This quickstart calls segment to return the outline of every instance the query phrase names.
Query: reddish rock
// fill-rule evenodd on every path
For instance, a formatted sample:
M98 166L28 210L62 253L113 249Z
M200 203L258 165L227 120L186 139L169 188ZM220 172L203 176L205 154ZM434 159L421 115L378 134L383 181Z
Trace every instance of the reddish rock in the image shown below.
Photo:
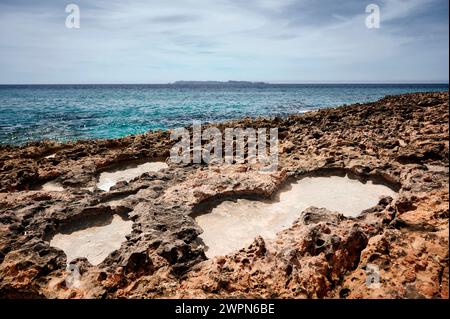
M377 102L316 111L280 119L245 119L219 124L218 128L233 127L279 127L280 147L279 171L267 174L246 165L217 166L169 164L169 168L158 172L147 173L127 183L118 183L107 193L93 188L102 170L167 158L171 145L168 132L153 132L118 139L76 142L64 144L46 141L20 147L0 146L0 298L35 298L202 297L329 298L448 298L448 207L449 203L448 176L449 136L448 93L419 93L387 97ZM356 218L347 218L338 213L312 207L299 214L299 219L272 240L256 239L252 245L232 254L208 260L196 239L202 231L190 214L228 198L248 197L266 199L273 197L284 184L294 178L345 174L364 182L370 179L400 191L397 198L382 198L376 207L369 208ZM95 267L84 258L73 261L82 271L79 287L67 287L66 254L48 244L52 235L78 221L111 214L127 215L133 222L133 230L121 247ZM38 190L47 181L59 182L66 190L53 192ZM380 285L373 285L368 276L374 275L374 268Z

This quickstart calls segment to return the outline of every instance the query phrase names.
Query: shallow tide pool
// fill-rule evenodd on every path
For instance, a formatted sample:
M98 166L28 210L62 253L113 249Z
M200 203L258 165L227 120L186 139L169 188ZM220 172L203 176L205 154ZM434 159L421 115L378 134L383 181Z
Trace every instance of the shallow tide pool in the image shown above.
M238 199L234 201L223 201L209 213L198 215L194 218L204 231L199 237L207 245L206 254L208 258L233 252L251 244L255 237L259 235L266 239L273 239L279 231L288 227L299 217L301 212L311 206L320 207L339 212L347 216L357 216L363 210L375 206L378 202L381 196L390 196L395 197L395 192L384 185L374 184L370 181L364 184L358 181L344 177L333 176L329 177L307 177L291 184L289 189L282 191L279 195L279 200L271 203L245 199Z
M149 172L153 172L169 167L165 162L150 162L142 164L133 167L129 167L100 173L98 184L97 182L97 187L102 190L107 191L119 181L124 181L128 182L144 173Z
M68 263L76 258L83 257L87 258L92 265L96 265L100 263L112 252L120 248L122 242L126 240L126 235L131 233L132 229L132 222L124 219L117 215L113 215L111 219L94 225L86 223L85 228L67 233L58 233L50 240L50 245L63 250L67 257ZM83 224L79 225L80 229Z

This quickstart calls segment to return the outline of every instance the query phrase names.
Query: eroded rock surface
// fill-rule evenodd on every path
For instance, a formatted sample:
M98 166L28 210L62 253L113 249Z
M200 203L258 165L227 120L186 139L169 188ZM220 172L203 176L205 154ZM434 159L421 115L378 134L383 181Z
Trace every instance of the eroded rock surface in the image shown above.
M112 140L84 141L62 144L47 141L20 147L0 146L0 298L21 298L216 297L367 298L448 298L448 158L449 152L448 93L420 93L389 97L374 103L359 104L273 119L246 119L221 124L216 127L278 127L280 143L279 171L272 173L261 173L258 168L245 165L176 165L168 161L169 167L157 172L149 172L129 181L119 182L107 192L96 188L100 173L127 165L166 160L172 145L169 132L154 132ZM270 199L284 185L303 176L345 176L382 183L399 192L397 198L386 197L354 218L313 206L299 213L299 218L289 227L278 233L275 239L265 241L259 236L251 245L231 254L208 260L197 238L202 231L191 214L230 198ZM75 222L117 214L125 216L133 222L132 231L120 247L95 267L86 259L78 258L68 267L64 252L50 245L50 238ZM368 287L368 267L379 268L379 287ZM62 186L57 192L41 188L47 182ZM79 273L76 283L70 270L75 267Z

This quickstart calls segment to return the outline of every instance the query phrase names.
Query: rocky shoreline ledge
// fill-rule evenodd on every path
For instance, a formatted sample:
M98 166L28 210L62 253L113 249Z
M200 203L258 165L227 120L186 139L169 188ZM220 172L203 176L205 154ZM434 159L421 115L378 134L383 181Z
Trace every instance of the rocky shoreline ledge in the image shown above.
M449 129L448 92L389 96L373 103L352 105L272 119L245 119L215 125L222 129L226 127L279 127L279 171L268 174L246 165L172 165L157 172L145 173L131 181L118 183L108 191L102 191L95 186L102 172L126 165L167 160L172 143L169 132L155 132L118 139L67 143L45 142L30 144L22 147L0 146L0 298L216 298L448 298L449 174ZM198 209L231 198L271 199L284 185L307 176L346 176L364 182L369 180L386 185L399 192L397 198L386 197L354 218L313 206L299 213L299 218L273 240L255 238L254 243L230 255L208 259L197 239L202 231L192 216ZM120 247L95 267L82 257L72 262L81 271L80 284L75 287L67 286L66 256L63 251L49 245L49 239L60 230L77 222L116 214L133 221L132 230ZM366 281L368 264L376 264L380 270L379 288L368 288ZM50 181L61 186L59 191L42 189L42 185Z

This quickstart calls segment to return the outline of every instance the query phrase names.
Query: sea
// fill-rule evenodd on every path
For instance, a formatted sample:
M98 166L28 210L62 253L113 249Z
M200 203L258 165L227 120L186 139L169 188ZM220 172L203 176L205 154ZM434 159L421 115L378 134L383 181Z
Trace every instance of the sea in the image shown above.
M348 104L375 101L387 95L415 92L448 91L448 84L268 84L260 83L252 84L230 83L197 84L123 85L0 85L0 144L19 145L42 140L71 141L83 139L116 138L132 134L137 134L152 130L177 128L191 125L194 120L210 123L246 117L267 117L282 116Z

